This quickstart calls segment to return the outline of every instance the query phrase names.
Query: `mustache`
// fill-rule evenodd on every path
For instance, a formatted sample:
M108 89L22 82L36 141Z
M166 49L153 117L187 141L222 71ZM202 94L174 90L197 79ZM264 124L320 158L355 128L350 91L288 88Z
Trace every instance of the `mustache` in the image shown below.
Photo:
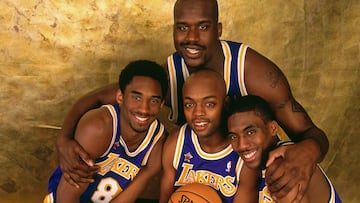
M195 46L199 48L199 49L203 49L207 48L203 45L199 44L195 42L187 41L180 43L181 46Z
M134 112L135 117L136 116L143 117L153 117L157 114L151 113L146 113L138 112Z

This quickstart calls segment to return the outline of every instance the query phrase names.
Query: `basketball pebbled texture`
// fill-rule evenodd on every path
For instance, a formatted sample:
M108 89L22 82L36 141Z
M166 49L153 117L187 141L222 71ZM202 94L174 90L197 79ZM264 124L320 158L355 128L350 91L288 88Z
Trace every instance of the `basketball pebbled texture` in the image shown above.
M209 186L198 183L192 183L183 186L177 189L171 196L168 202L169 203L222 203L222 201L219 195L216 190L215 190Z

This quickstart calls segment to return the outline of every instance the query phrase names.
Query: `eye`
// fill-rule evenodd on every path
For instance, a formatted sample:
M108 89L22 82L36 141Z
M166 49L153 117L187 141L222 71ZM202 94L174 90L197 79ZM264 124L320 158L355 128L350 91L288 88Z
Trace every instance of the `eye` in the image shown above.
M216 103L211 102L207 102L209 103L206 103L206 107L213 108L214 108L215 104Z
M254 129L247 131L247 135L254 135L256 132L256 130Z
M199 29L203 31L208 29L209 26L206 24L201 24L199 27Z
M192 103L184 103L184 107L187 108L191 108L195 105Z
M141 97L137 95L133 95L132 98L133 100L140 101L141 99Z
M159 104L160 103L160 99L154 98L155 99L151 99L150 103L151 101L151 104Z
M177 29L181 31L185 31L188 30L188 26L184 25L179 25L178 24Z
M233 140L234 140L238 138L239 137L235 134L230 134L228 135L232 141Z

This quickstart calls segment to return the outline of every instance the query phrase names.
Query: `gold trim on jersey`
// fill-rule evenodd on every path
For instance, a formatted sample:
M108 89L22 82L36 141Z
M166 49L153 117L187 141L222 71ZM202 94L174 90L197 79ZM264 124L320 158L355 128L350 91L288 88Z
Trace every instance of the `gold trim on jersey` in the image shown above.
M240 177L240 175L243 165L244 165L244 161L242 160L240 156L239 157L239 158L237 162L235 170L236 170L237 180L239 184Z
M222 47L225 60L224 58L224 65L223 70L224 78L226 85L226 92L229 92L230 86L230 80L231 66L231 62L232 58L230 48L227 42L225 41L221 41L221 42Z
M198 153L201 158L208 160L216 160L224 157L228 155L232 152L233 152L233 149L230 143L225 149L224 149L216 153L212 153L212 154L206 152L202 150L199 142L197 136L194 131L191 130L191 137L195 147L196 152Z
M171 121L176 122L176 121L178 117L178 111L175 111L173 110L178 108L177 89L177 83L175 66L173 58L173 55L172 55L168 57L168 64L167 62L169 78L170 88L171 105L173 109L170 110L172 111L169 115L168 119Z
M247 95L247 92L245 84L244 76L245 58L248 45L241 44L239 48L237 60L238 86L239 84L241 94L243 95ZM227 92L229 92L230 87L231 71L231 66L232 56L229 44L225 41L221 41L222 49L225 57L223 70L224 76L224 78L226 85Z
M121 136L120 137L120 142L124 148L125 151L127 155L131 157L135 157L137 155L146 148L148 144L149 144L153 134L154 134L155 131L159 121L155 120L150 124L150 126L144 139L140 145L135 151L131 152L129 151L125 142Z
M100 156L100 158L105 157L110 151L114 144L116 137L117 131L117 127L118 119L117 114L115 108L111 105L103 105L103 107L106 107L109 111L112 117L113 124L112 127L113 128L112 133L113 131L112 136L112 138L107 150L106 150L104 154Z
M152 144L147 152L144 157L142 163L142 165L146 165L146 164L151 153L153 148L160 138L163 136L165 128L163 124L161 123L159 123L160 127L159 132L155 135L154 142L153 140ZM157 119L156 122L158 122Z
M238 80L240 89L242 95L246 95L248 94L246 89L245 82L245 58L248 46L248 45L241 44L240 48L239 49L238 66L238 70L239 76Z
M178 86L177 81L177 77L181 77L179 76L177 76L176 69L174 62L174 60L173 55L172 55L168 57L168 65L167 63L169 76L171 104L172 107L171 112L168 117L170 121L176 122L178 118L178 108L183 108L178 106L178 95L177 88ZM183 58L181 58L181 62L182 76L185 82L189 74L187 67Z
M176 169L178 169L178 167L180 160L183 147L184 143L185 130L187 125L188 124L184 124L180 129L178 135L175 151L174 156L173 163L173 167Z
M53 193L50 193L46 195L43 201L43 203L54 203L54 200Z

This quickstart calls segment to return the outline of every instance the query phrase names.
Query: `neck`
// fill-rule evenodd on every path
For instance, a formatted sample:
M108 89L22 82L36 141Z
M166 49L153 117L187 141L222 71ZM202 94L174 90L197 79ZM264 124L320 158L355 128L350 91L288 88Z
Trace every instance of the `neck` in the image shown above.
M198 137L198 140L202 150L208 153L215 153L219 152L223 150L231 144L230 139L229 139L221 134L213 134L212 136L202 137Z
M124 120L126 119L120 119L121 127L121 131L120 131L122 139L124 140L126 145L129 150L129 151L133 151L137 149L137 148L142 142L146 135L147 131L143 132L137 132L130 126L131 125Z
M280 141L277 136L274 136L271 140L268 146L264 152L263 152L261 168L262 170L266 169L266 163L268 159L269 155L269 152L277 148L277 143Z

